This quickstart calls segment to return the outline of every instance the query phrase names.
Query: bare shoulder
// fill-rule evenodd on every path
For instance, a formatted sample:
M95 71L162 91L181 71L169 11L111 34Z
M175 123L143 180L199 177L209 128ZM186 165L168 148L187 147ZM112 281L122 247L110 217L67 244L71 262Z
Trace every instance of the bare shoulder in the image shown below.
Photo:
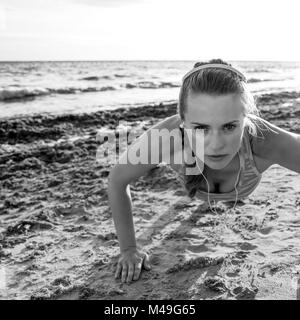
M276 153L277 150L282 147L284 143L288 142L296 136L295 134L285 130L277 126L262 118L257 117L257 135L251 136L253 150L252 150L254 154L260 157L265 159L272 158L272 154Z
M255 122L256 124L256 128L257 130L256 135L251 135L250 137L253 154L263 159L267 159L271 149L273 148L272 145L274 141L275 134L277 134L277 126L274 131L274 127L272 124L266 120L263 119L259 117L257 117Z
M155 139L155 135L151 135L155 128L159 131L165 129L169 131L178 127L181 121L179 115L175 115L166 118L158 122L133 141L123 154L120 156L119 161L112 169L110 175L110 181L117 181L118 185L126 185L153 169L167 158L168 154L172 155L177 147L177 145L169 148L165 148L165 145L169 145L170 143L169 139Z
M179 126L181 122L180 116L177 114L174 115L169 117L168 117L160 121L151 128L160 129L166 129L171 130L179 127Z
M166 162L165 160L173 157L174 153L181 150L182 141L180 140L182 139L179 127L181 123L180 115L176 114L166 118L159 122L155 125L150 128L148 132L147 131L148 136L151 136L151 132L155 129L158 130L154 136L150 138L151 143L152 147L156 146L159 151L160 159L161 161ZM159 136L163 139L157 139L157 136Z
M262 118L258 118L257 125L257 135L251 137L252 143L252 148L253 154L262 159L266 161L271 165L274 164L278 164L292 170L298 169L300 161L300 135L286 130L279 127Z
M170 142L169 138L170 138L172 130L174 129L178 129L178 133L176 130L176 135L179 135L179 126L181 122L179 115L175 115L171 116L163 119L163 120L157 122L156 124L152 126L138 138L135 142L136 143L142 144L146 141L149 148L149 156L153 150L152 146L153 147L158 150L162 150L161 149L164 144L169 144ZM166 138L164 139L157 139L157 135L163 136ZM170 134L165 134L168 133Z

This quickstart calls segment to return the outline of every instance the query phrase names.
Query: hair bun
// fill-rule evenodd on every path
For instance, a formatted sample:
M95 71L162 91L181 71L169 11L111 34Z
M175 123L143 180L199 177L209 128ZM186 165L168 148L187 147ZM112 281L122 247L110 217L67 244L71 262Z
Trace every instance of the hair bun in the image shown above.
M195 63L193 68L196 68L203 65L208 64L222 64L230 66L232 66L232 65L221 59L212 59L206 62L197 62Z

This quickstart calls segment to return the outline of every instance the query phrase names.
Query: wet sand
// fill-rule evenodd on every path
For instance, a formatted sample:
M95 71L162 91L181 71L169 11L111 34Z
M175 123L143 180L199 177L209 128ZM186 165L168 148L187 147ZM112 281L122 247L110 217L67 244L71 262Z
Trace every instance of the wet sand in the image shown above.
M297 281L300 276L300 177L297 173L275 165L266 171L258 188L244 201L240 201L234 211L229 203L218 203L215 207L218 215L212 213L206 204L198 199L190 201L170 166L160 166L131 185L136 235L139 246L149 252L152 266L151 272L143 270L139 281L126 284L113 278L119 252L119 248L107 196L107 177L112 164L112 152L105 152L107 143L101 143L96 139L97 129L114 129L120 121L127 121L138 135L163 118L176 113L176 105L169 103L135 109L121 109L90 114L53 116L45 115L0 119L0 255L1 269L5 270L6 288L0 288L0 299L98 299L111 300L134 299L297 299ZM256 97L263 118L283 128L300 134L300 93L282 93ZM96 150L103 156L96 161Z

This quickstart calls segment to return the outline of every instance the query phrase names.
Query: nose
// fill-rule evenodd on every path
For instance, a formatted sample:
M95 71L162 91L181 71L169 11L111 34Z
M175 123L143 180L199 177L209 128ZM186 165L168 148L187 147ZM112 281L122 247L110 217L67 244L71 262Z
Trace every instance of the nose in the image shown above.
M224 149L225 144L223 138L221 134L217 132L213 132L215 133L211 133L211 135L208 139L208 143L207 146L210 151L212 154L216 154L221 153L222 149Z

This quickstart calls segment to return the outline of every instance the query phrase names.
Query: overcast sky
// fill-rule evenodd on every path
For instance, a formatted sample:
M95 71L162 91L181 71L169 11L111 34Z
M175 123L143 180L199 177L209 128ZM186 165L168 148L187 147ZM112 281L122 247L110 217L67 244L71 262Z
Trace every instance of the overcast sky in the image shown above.
M222 58L226 60L300 60L300 43L299 39L300 21L299 17L300 1L296 0L178 0L0 0L0 60L146 60L194 60L214 58Z

